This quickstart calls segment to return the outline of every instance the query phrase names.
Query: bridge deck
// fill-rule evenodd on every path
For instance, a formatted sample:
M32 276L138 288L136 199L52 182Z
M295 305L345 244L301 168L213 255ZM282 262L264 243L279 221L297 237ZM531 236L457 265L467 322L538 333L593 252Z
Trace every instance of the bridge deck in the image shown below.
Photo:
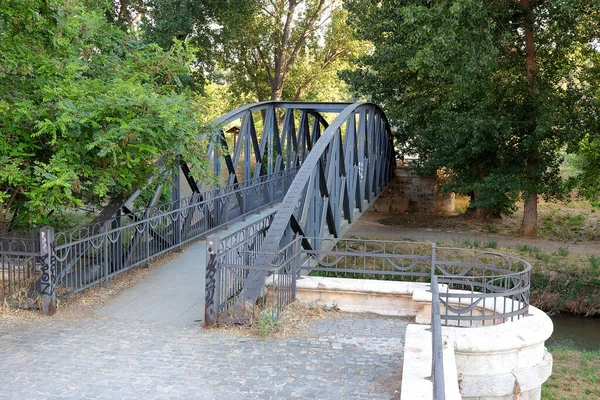
M136 285L126 290L109 303L98 310L100 314L124 319L192 324L196 322L203 323L206 258L206 243L204 239L184 248L183 253L155 271ZM230 224L227 229L220 230L216 234L224 236L240 229L246 225L260 219L273 212L276 208L266 208L258 213L247 216L245 220Z

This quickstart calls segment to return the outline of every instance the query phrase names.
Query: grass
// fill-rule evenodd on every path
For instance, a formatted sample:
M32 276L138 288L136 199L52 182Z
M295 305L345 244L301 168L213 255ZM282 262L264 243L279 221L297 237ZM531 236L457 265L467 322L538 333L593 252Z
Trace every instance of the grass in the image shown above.
M555 400L569 400L573 399L590 400L600 398L600 350L596 351L586 351L576 350L569 346L554 346L548 348L553 356L553 372L549 379L542 387L542 399Z
M496 224L489 223L485 223L483 226L484 229L489 233L497 233L499 230L498 226L494 225Z
M589 258L590 267L592 272L596 274L597 274L600 267L600 257L599 257L595 255L590 255Z
M490 249L496 249L498 248L498 244L496 240L488 240L487 242L486 240L484 247Z

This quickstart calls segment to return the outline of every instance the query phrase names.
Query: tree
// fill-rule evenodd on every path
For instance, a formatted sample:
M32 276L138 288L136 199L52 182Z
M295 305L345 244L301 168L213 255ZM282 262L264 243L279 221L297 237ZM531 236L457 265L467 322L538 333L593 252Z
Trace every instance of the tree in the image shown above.
M577 153L573 160L574 166L579 173L575 178L575 182L580 191L579 194L591 201L595 206L600 207L600 129L597 135L584 138L577 149Z
M243 98L250 95L259 101L284 99L295 100L319 97L338 99L345 96L344 85L337 77L337 71L364 50L364 44L354 39L350 27L345 23L346 13L337 2L330 0L233 0L226 2L201 2L169 0L155 0L153 10L147 21L147 37L167 49L173 37L192 39L196 45L198 62L201 70L206 74L212 72L215 62L223 73L219 76L225 79L233 96ZM320 87L331 89L327 94Z
M0 2L0 130L4 138L0 143L0 217L28 224L44 223L49 213L85 203L100 205L112 198L126 196L146 183L148 176L157 174L160 168L154 163L161 157L167 170L177 162L179 153L194 167L197 176L204 172L206 139L197 140L206 129L201 120L202 111L193 100L185 84L193 57L181 42L177 42L167 53L156 45L145 44L112 25L105 19L105 10L90 3L65 0L16 0Z
M402 0L378 2L348 2L352 23L361 39L370 40L375 46L375 51L359 60L359 70L344 75L356 92L367 96L385 107L398 131L398 141L408 144L410 151L418 153L427 169L446 167L454 173L454 180L447 189L471 195L474 214L484 217L514 210L515 201L521 196L525 201L522 234L531 235L537 226L537 195L561 196L562 188L558 167L560 162L559 150L566 145L574 145L597 127L598 120L593 93L598 84L600 60L598 51L592 46L600 31L600 6L585 0L557 1L513 0L448 0L432 1Z

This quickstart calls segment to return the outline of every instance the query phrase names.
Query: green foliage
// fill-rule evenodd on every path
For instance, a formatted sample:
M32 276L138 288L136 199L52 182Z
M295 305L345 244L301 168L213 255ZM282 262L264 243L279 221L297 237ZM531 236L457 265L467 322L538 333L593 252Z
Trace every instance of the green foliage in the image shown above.
M597 274L600 268L600 257L599 257L595 255L590 255L589 258L590 265L591 271L595 274Z
M549 255L548 255L542 250L536 246L521 245L517 245L516 248L520 253L535 257L538 260L548 262L550 259Z
M446 189L473 196L470 206L510 213L521 193L560 197L564 193L559 172L561 148L576 146L582 138L595 132L598 126L597 97L600 80L600 53L593 46L600 30L600 4L586 0L562 2L537 2L530 13L516 1L445 0L433 2L406 0L379 2L354 0L348 2L352 23L361 39L372 41L375 51L359 59L359 69L345 73L344 77L356 92L382 105L396 128L398 142L408 148L408 152L419 155L425 169L449 168L455 175ZM536 69L527 75L526 28L532 22Z
M340 8L332 0L300 0L296 2L255 0L207 1L153 0L151 11L146 19L145 29L148 40L155 41L166 49L172 44L174 38L190 38L195 45L199 71L209 72L213 82L226 88L229 95L226 103L234 103L229 109L256 100L262 101L272 99L330 101L345 100L348 96L345 84L337 77L337 71L350 67L350 60L364 52L365 43L355 40L351 27L346 23L346 11Z
M11 215L22 222L36 224L47 222L47 214L85 203L99 205L116 196L125 196L144 184L149 176L157 173L159 167L154 163L162 156L168 169L176 162L178 153L194 166L197 176L204 170L206 144L196 140L205 129L200 119L202 111L193 101L187 82L193 57L181 42L177 42L166 52L156 45L146 44L110 24L105 17L104 10L90 3L65 0L17 0L0 2L0 127L5 138L0 143L0 219Z
M498 232L498 228L495 224L491 223L486 223L485 225L484 223L484 228L487 232L492 233L496 233Z
M562 257L567 257L569 254L569 249L565 247L559 247L556 253L558 255Z
M498 246L498 244L496 240L490 240L486 242L484 246L486 248L496 249Z
M543 303L539 306L546 310L552 312L559 312L567 310L571 312L582 313L588 313L591 315L597 315L600 309L600 279L588 276L581 276L577 273L566 271L555 275L545 272L532 272L531 283L531 292L534 297L543 298L544 294L550 294L554 300L548 304Z
M553 355L553 371L547 382L542 387L542 398L550 400L569 399L595 399L600 397L600 359L600 350L592 351L577 350L571 345L554 345L547 348Z
M574 180L580 190L580 194L592 202L596 207L600 207L600 128L594 134L589 135L581 141L577 150L577 157L574 157L574 168L580 172ZM600 99L600 90L597 95Z
M277 322L276 315L274 314L272 309L268 308L260 312L259 318L256 323L255 330L259 337L264 338L272 336L275 332L277 328Z

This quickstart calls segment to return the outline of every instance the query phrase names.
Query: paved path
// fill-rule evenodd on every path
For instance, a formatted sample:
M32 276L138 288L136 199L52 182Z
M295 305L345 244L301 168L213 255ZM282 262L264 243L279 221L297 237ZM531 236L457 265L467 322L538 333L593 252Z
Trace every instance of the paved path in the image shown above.
M26 326L0 327L0 399L293 399L391 399L399 385L406 320L363 314L343 314L337 317L313 322L307 335L282 339L263 340L238 337L218 331L205 331L198 327L169 322L135 321L106 316L79 319L47 318Z

